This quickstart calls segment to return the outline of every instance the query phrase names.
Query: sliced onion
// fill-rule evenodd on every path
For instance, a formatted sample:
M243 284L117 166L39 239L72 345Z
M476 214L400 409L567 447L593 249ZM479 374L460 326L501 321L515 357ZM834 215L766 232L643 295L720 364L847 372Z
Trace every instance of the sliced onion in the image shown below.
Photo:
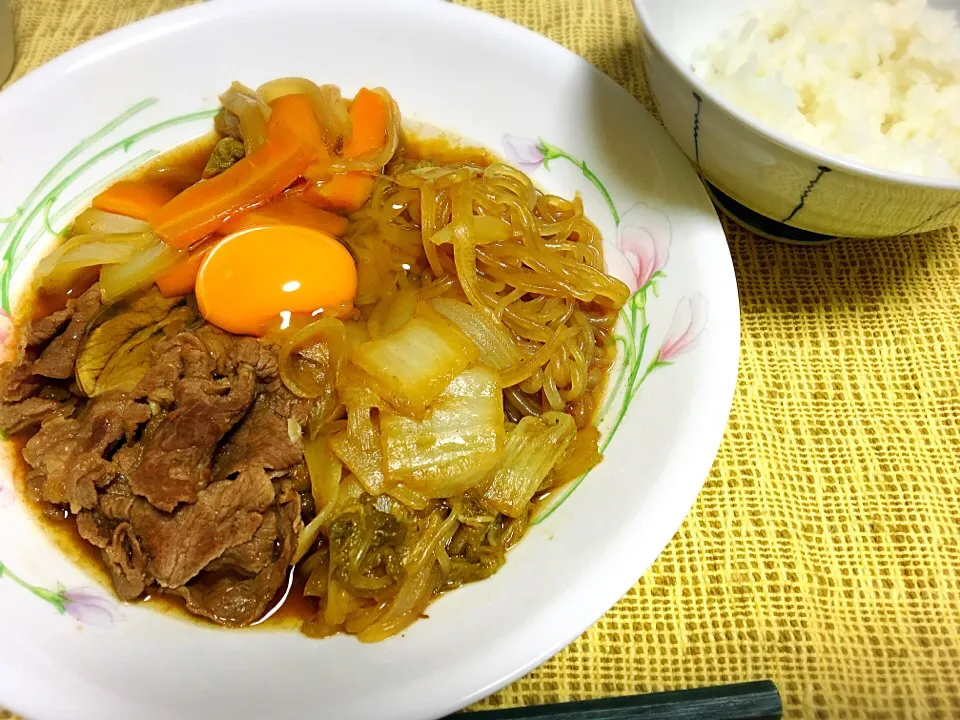
M150 230L149 224L145 221L105 211L91 207L82 213L74 220L72 230L74 235L129 233L142 233Z
M296 77L287 77L272 80L260 86L256 93L268 104L280 97L291 94L304 94L308 96L312 104L318 121L323 132L325 142L330 150L334 150L338 140L347 137L351 128L347 108L336 86L326 85L319 87L308 79Z
M152 233L122 233L120 234L91 234L74 236L59 246L39 263L36 271L38 276L45 277L52 283L62 283L78 270L87 267L125 262L155 239Z
M325 435L314 439L307 439L304 444L304 454L311 481L311 489L317 514L313 520L301 531L297 548L291 563L295 564L307 553L314 544L323 526L332 515L336 507L342 475L342 464L329 447Z
M148 286L177 262L182 254L153 235L149 244L139 250L126 262L104 266L100 273L100 286L102 302L109 304L130 293Z
M250 154L264 143L266 139L266 128L271 112L269 105L260 98L257 93L235 81L228 90L219 96L220 101L223 107L236 115L239 119L242 137L246 154Z
M282 346L278 356L278 366L281 379L291 392L301 397L313 399L332 394L336 389L338 372L344 360L346 343L346 332L343 322L334 318L322 318L304 327L296 333ZM320 367L316 375L312 377L300 367L293 355L299 354Z
M334 173L340 172L357 171L379 174L384 166L392 159L399 144L401 131L400 112L395 102L388 92L382 88L376 88L372 91L378 93L386 101L388 108L387 135L385 143L382 147L355 158L342 158L336 159L331 163L330 171Z
M433 307L468 336L480 350L480 362L498 371L504 371L521 363L525 356L503 324L490 321L486 315L467 303L455 299L442 297L433 300Z

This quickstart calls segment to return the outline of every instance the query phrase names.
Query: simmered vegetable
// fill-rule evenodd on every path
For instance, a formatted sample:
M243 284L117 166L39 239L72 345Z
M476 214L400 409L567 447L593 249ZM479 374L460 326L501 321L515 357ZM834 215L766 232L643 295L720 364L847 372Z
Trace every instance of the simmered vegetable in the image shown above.
M175 334L197 319L197 311L182 299L167 299L156 291L150 291L127 303L117 303L105 309L81 345L75 372L77 385L90 398L111 390L131 391L150 370L153 349L162 338Z
M103 266L100 273L101 296L105 303L111 303L131 293L150 286L155 280L173 267L180 258L180 253L156 237L151 234L148 241L144 246L138 247L135 253L124 262Z
M548 412L539 417L524 417L509 435L502 463L494 472L483 494L483 499L490 507L511 517L518 517L523 513L534 494L560 459L577 433L575 422L571 416L564 413Z
M209 178L221 173L245 157L245 149L242 142L230 136L220 139L215 146L203 171L203 178Z
M370 375L387 400L398 409L415 417L422 417L427 405L442 392L452 379L476 361L480 351L466 335L439 314L431 315L418 315L397 330L381 338L364 343L353 352L353 361Z
M251 154L262 146L267 140L267 123L271 114L270 107L261 99L257 93L235 81L228 90L219 97L221 104L225 110L238 117L240 134L242 138L245 152Z
M272 199L293 183L316 158L316 151L282 125L277 125L265 142L229 168L214 177L191 186L146 217L160 237L176 248L188 247L217 229L232 215Z
M177 191L168 185L151 180L132 180L115 183L95 197L92 202L94 208L107 212L121 215L141 220L147 220L152 213L169 201L175 196Z
M458 375L431 404L429 414L420 422L389 410L381 410L380 421L386 469L390 484L404 484L428 498L452 497L461 494L477 484L502 459L504 443L503 407L498 375L493 371L479 365Z

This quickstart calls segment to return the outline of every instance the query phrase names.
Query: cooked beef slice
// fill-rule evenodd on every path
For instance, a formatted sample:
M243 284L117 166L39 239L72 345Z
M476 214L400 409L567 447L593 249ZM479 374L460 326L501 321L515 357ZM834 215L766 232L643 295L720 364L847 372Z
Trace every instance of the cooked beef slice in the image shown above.
M247 415L218 453L213 466L214 477L219 478L229 477L247 467L253 466L277 473L282 473L299 464L303 458L303 445L298 435L291 439L289 419L294 420L299 426L305 423L310 404L281 387L273 393L260 395Z
M216 565L212 564L194 580L172 592L184 598L189 611L223 624L232 625L248 625L262 616L288 576L299 533L302 528L299 506L299 494L287 485L277 495L275 506L265 514L261 528L251 541L226 553Z
M82 512L77 519L78 529L82 537L101 549L103 560L110 573L117 593L122 599L133 600L154 585L162 589L182 586L224 554L251 541L263 525L275 501L274 485L263 471L252 471L232 480L215 482L199 492L197 502L181 506L173 514L159 511L144 499L133 494L125 479L114 482L101 496L96 510ZM276 523L264 529L271 534L270 545L276 545Z
M48 420L69 416L74 410L75 400L68 388L67 380L72 378L80 344L89 324L100 310L99 286L95 285L76 299L68 301L65 308L28 324L23 334L21 352L16 362L0 364L0 429L9 434L34 431Z
M305 424L310 403L290 394L279 380L276 346L252 338L232 336L206 323L162 341L153 349L150 371L132 392L113 391L91 398L82 397L71 382L80 342L100 309L98 288L25 328L20 361L0 367L0 427L10 432L32 432L23 454L31 468L26 483L32 495L48 507L69 508L82 538L99 549L118 596L128 601L156 591L182 596L189 611L223 624L246 625L260 618L287 578L301 526L301 498L291 477L303 471L303 443L290 430Z
M35 347L46 343L63 330L74 315L76 302L68 302L66 307L47 316L33 320L27 327L24 334L23 344L27 348Z
M42 388L44 381L33 373L31 360L26 359L17 363L6 363L0 367L0 402L6 406L25 400Z
M42 397L30 397L20 402L9 404L0 402L0 427L5 432L11 435L38 428L43 423L51 419L70 415L74 409L75 404Z
M161 510L172 511L179 503L196 501L198 492L210 482L210 464L217 446L223 437L243 416L253 401L256 389L256 363L259 356L259 342L249 338L234 340L222 333L199 335L181 333L164 351L158 361L159 377L151 378L147 396L163 387L170 388L173 409L152 421L144 436L143 449L138 466L130 477L132 490Z
M140 426L149 419L151 412L148 405L136 402L126 393L116 391L91 399L76 418L56 418L47 421L27 443L23 452L24 459L35 471L42 473L41 496L46 502L67 505L73 514L97 505L97 489L104 487L119 475L119 469L110 457L121 442L132 440Z
M196 502L185 506L172 514L163 513L142 499L135 500L130 509L129 521L150 559L146 569L161 587L178 588L194 577L208 564L227 550L250 540L263 521L263 514L274 501L275 493L271 482L264 472L252 472L242 474L234 480L215 482L200 492Z
M99 284L95 284L76 300L67 301L71 314L69 323L61 333L53 336L33 365L33 373L47 378L64 380L73 377L75 365L81 342L89 324L96 316L101 307ZM27 340L36 339L49 332L49 328L41 326L42 320L32 324L31 328L39 328L27 333Z

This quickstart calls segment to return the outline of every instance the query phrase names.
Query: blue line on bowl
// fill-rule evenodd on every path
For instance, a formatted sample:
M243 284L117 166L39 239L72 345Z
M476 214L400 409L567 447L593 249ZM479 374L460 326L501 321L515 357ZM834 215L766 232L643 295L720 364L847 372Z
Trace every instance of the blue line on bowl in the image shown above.
M693 121L693 141L694 145L696 162L698 170L700 169L699 129L700 127L700 115L702 103L702 98L695 90L692 94L696 102L696 110Z
M817 174L807 185L803 192L797 205L788 216L785 217L781 222L785 223L791 220L805 205L807 199L811 192L825 174L832 171L828 166L819 165Z
M761 236L770 239L797 245L817 245L829 243L837 239L833 236L805 230L788 225L762 215L735 200L724 193L711 183L705 180L705 184L712 199L719 209L740 225Z
M923 221L900 233L899 236L908 235L925 226L943 214L960 206L960 201L955 202L942 208L931 215Z

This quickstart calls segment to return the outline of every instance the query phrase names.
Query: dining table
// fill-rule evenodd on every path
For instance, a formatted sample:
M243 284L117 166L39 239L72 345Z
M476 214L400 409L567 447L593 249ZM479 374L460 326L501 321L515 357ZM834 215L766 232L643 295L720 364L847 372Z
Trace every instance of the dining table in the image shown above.
M787 717L834 718L960 717L960 233L957 226L921 235L870 239L841 239L826 245L799 247L760 238L720 215L736 270L742 322L739 377L724 439L695 506L660 557L623 598L581 636L545 664L471 708L488 710L767 679L779 687ZM629 0L456 0L534 30L577 53L619 83L654 115L658 112L645 79L637 20ZM11 0L17 56L7 85L63 52L109 30L185 4L192 0ZM46 108L70 124L70 106Z

